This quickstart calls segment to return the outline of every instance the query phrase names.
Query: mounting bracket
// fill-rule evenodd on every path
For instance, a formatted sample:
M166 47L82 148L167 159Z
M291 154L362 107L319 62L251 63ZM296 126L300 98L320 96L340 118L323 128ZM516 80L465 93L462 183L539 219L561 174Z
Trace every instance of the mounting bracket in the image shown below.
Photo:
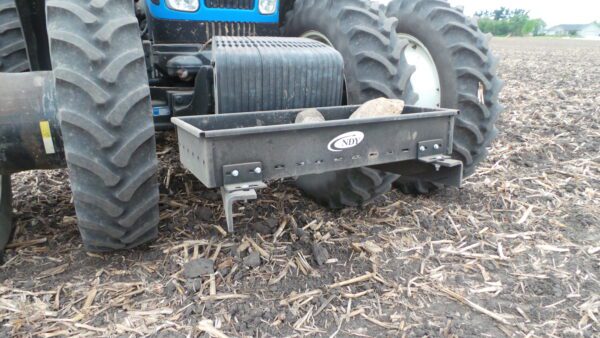
M223 201L227 225L228 232L232 233L234 231L233 214L233 206L235 202L253 200L257 199L257 195L256 190L268 187L263 181L262 166L262 162L252 162L250 163L227 165L223 166L223 175L225 184L221 189L221 193Z
M418 149L417 160L421 162L433 165L435 168L435 178L434 182L443 184L448 186L452 186L460 188L462 186L463 172L463 162L458 160L453 159L449 156L444 154L447 150L442 139L425 141L418 143Z

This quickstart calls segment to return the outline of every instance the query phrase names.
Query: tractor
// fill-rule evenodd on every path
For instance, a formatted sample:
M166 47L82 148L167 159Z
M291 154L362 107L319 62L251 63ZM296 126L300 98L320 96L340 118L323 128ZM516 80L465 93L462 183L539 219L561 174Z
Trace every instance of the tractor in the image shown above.
M363 206L395 187L408 194L425 194L445 186L460 186L464 176L472 175L498 132L494 125L502 109L497 99L502 85L497 75L498 60L489 49L490 37L479 30L476 22L443 0L393 0L384 5L365 0L0 0L0 253L12 236L11 174L28 170L68 168L79 230L86 251L101 252L134 248L158 237L159 216L155 130L177 129L181 161L207 188L221 188L228 230L233 228L233 202L257 198L256 191L272 179L293 178L300 191L324 206L334 209ZM407 105L401 115L348 119L362 104L378 98L402 99ZM299 124L294 121L306 108L318 108L325 120Z

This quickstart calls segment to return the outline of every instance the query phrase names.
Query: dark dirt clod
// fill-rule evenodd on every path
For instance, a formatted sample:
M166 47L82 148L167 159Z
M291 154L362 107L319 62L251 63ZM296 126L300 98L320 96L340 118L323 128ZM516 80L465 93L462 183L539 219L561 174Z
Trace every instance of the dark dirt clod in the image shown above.
M262 235L268 235L272 234L277 230L278 224L277 220L273 218L269 218L265 220L259 220L252 223L251 226L252 230Z
M329 253L325 247L319 243L314 243L312 247L312 250L313 258L317 264L317 265L322 266L329 258Z
M176 292L177 288L174 282L171 282L167 283L164 290L167 295L171 295Z
M200 258L198 259L192 260L184 264L183 269L183 274L185 278L191 279L209 275L214 273L214 261L209 259Z
M261 265L261 261L260 254L257 252L253 252L247 256L243 259L243 264L248 267L251 268L255 268Z
M252 230L262 235L267 235L272 234L273 230L273 229L269 227L267 223L263 221L257 221L251 224L251 226Z
M221 198L220 194L217 192L213 190L206 190L203 195L206 200L213 201L219 201Z
M211 221L214 217L213 212L210 208L204 207L199 207L196 211L195 216L199 219L206 222L209 221Z
M204 281L200 278L193 278L195 279L190 279L186 281L185 286L189 293L197 292L201 289L203 282Z

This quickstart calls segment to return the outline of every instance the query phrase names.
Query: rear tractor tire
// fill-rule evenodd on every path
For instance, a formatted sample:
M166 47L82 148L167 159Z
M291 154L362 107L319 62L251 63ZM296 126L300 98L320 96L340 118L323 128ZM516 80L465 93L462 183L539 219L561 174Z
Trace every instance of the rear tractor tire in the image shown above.
M23 36L20 20L14 0L0 0L0 72L7 73L16 73L28 71L30 67L27 55L26 47L26 43Z
M460 10L453 8L445 0L392 0L387 7L387 16L398 19L396 28L399 38L408 40L411 46L407 51L412 52L412 56L406 55L410 63L418 66L411 80L415 92L419 98L417 105L458 109L461 113L456 119L452 157L463 162L465 177L474 173L478 164L485 159L488 153L487 149L498 133L495 124L503 108L498 101L502 83L497 74L498 59L492 55L489 46L489 40L491 36L483 34L478 28L477 23L463 14ZM402 192L410 194L425 194L437 189L441 185L425 180L401 177L395 184Z
M416 99L411 93L409 81L413 68L407 64L403 53L408 44L398 39L395 34L396 20L386 18L382 7L373 5L367 0L296 0L292 9L287 14L283 31L286 36L311 38L327 44L340 52L344 59L346 98L347 104L361 104L372 99L383 97L392 98L404 98L409 104ZM389 191L398 176L367 168L360 168L315 175L308 175L299 178L296 183L303 192L325 206L335 209L360 206Z
M52 66L55 75L59 117L79 227L85 247L90 251L101 252L135 247L154 239L158 233L159 212L158 207L159 195L155 174L157 170L156 148L147 73L138 24L131 0L94 1L66 0L47 0L47 20Z

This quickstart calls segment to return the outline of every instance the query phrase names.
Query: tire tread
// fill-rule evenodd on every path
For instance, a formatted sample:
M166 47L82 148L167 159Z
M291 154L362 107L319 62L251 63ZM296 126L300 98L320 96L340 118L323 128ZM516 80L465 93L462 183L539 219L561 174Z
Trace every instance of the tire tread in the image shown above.
M59 115L76 210L83 241L87 250L100 252L132 248L150 241L157 236L159 217L158 208L159 194L155 175L158 165L155 148L154 127L151 113L150 94L143 51L138 26L130 24L136 20L131 0L122 0L81 2L77 0L51 0L47 2L48 24L52 64L55 72Z
M497 75L498 58L492 54L489 47L490 37L480 31L475 21L463 14L461 10L454 8L445 0L392 0L387 7L387 15L401 20L408 16L417 17L426 22L439 32L446 43L444 47L451 52L451 62L456 74L458 92L456 99L457 107L445 107L459 109L462 113L457 117L453 147L454 151L453 157L463 161L465 177L474 173L478 164L486 158L489 146L497 134L495 123L503 108L497 100L502 87L502 82ZM425 194L438 189L441 185L426 181L401 177L396 184L402 192L410 194ZM483 84L484 90L484 99L481 103L477 94L463 89L469 87L465 84L474 81Z
M27 54L26 43L24 39L19 17L14 0L0 0L0 72L9 73L15 73L28 71L30 67Z

